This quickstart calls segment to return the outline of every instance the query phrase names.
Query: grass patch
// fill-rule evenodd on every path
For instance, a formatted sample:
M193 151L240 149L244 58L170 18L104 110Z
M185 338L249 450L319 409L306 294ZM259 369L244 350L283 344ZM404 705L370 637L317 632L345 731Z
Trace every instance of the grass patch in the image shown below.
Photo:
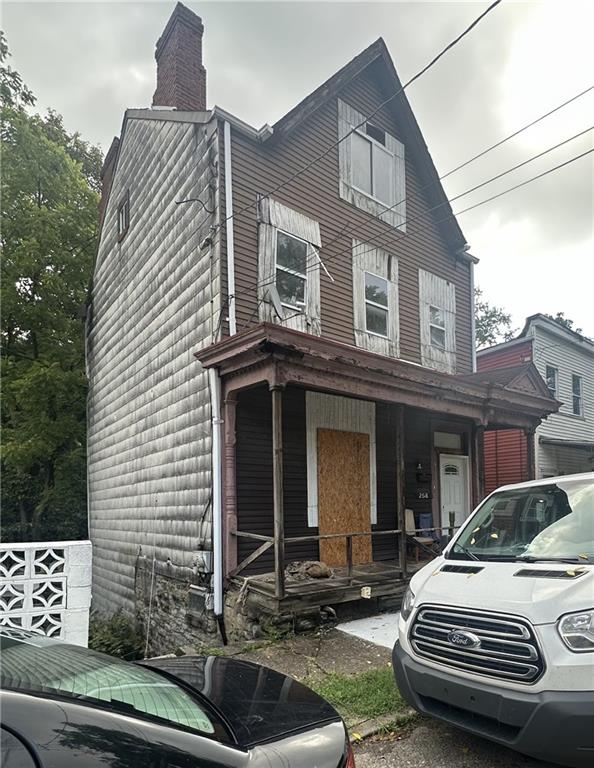
M315 690L335 707L343 717L356 717L367 718L378 717L396 712L404 707L404 703L395 685L392 666L368 670L360 675L352 676L332 673L322 680L306 681L308 685Z

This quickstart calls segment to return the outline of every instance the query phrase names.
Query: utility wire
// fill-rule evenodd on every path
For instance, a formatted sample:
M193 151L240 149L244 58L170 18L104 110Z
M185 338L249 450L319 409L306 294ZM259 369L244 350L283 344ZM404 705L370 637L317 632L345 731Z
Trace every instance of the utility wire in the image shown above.
M580 137L593 130L594 125L525 160L455 196L440 203L428 209L421 214L402 221L394 230L396 233L400 227L426 217L436 210L461 198L489 184L568 143ZM241 290L236 292L232 298L243 295L252 290L272 283L276 280L275 276L265 280L256 280ZM366 238L366 243L373 243L380 237L383 245L387 236L392 238L394 231L377 233L374 237ZM327 257L323 261L327 264L343 254L352 251L350 247ZM552 171L548 171L543 174L533 177L519 186L522 186ZM313 271L319 266L316 262L314 266L306 267L305 273ZM328 244L322 245L325 251L331 243L335 242L336 238ZM563 166L562 164L550 170L555 170ZM457 213L462 213L472 208L468 208ZM511 191L518 187L513 187L507 191ZM449 216L439 221L446 221ZM459 215L452 212L453 216Z
M450 50L459 42L488 14L502 1L496 0L485 10L460 34L436 55L433 59L398 90L386 99L369 115L312 160L264 195L262 197L268 197L276 193L321 161L353 133L363 126L367 121L372 119L380 110L396 98L433 66ZM230 220L238 217L258 204L249 203L225 218L217 225L217 229Z
M594 89L594 85L590 87L572 97L505 137L480 152L476 155L440 177L435 181L420 188L421 192L437 184L442 180L468 165L477 159L484 156L489 152L501 146L505 143L541 121L584 95ZM363 225L363 230L376 221L381 221L382 216L406 202L407 198L406 196L390 206L382 207L381 211L375 215ZM341 238L353 223L348 220L338 233L329 241L323 245L325 251ZM522 163L507 171L502 175L516 169L529 162L556 148L567 142L562 142L554 147L553 147L523 163ZM259 286L257 281L229 297L226 301L232 300L254 287ZM314 252L310 250L306 255L307 260ZM397 230L407 222L403 222L394 228ZM582 134L577 134L574 138ZM492 181L498 177L493 177ZM474 190L469 190L465 194Z

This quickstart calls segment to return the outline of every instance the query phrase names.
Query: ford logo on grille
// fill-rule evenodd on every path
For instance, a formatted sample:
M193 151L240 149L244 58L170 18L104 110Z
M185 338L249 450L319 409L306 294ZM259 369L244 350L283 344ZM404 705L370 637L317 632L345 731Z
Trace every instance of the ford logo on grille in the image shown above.
M478 636L465 630L458 629L454 629L448 633L447 638L450 644L464 648L473 649L480 647L481 641Z

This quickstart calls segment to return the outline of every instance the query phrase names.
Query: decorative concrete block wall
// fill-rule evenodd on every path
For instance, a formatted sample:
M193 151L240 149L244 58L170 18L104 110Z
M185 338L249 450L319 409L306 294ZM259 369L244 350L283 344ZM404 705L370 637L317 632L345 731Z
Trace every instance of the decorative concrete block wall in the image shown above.
M48 636L86 647L88 642L89 613L91 598L91 577L92 549L90 541L63 541L56 542L18 543L0 544L0 626L38 631Z

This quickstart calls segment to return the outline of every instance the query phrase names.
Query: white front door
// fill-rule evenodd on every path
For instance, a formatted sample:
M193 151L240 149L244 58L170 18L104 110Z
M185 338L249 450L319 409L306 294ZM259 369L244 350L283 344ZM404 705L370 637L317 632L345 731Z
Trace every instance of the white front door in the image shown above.
M446 528L450 526L450 512L455 513L455 526L461 525L471 512L470 505L469 482L469 461L467 456L440 454L440 489L441 511L441 525Z

